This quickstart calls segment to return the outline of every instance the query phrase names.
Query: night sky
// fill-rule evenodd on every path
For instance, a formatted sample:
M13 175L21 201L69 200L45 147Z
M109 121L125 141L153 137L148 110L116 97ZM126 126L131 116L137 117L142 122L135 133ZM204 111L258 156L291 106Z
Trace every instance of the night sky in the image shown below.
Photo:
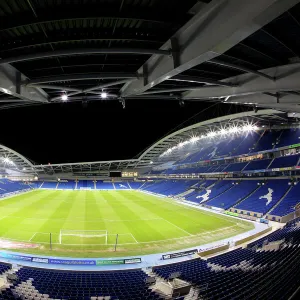
M199 102L186 102L184 107L180 107L178 101L140 100L127 100L125 110L118 101L90 102L84 108L81 102L56 104L0 110L0 124L1 128L0 143L20 153L34 162L39 164L110 160L129 159L134 157L182 123L196 114L198 121L246 110L246 107Z

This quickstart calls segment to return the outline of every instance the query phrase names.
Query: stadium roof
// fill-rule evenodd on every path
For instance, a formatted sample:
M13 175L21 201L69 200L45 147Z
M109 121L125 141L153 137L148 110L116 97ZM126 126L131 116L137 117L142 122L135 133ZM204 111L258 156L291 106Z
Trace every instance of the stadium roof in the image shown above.
M16 171L20 171L25 174L34 172L34 166L32 162L25 157L13 150L0 144L0 171L3 170L8 169Z
M253 0L249 1L233 0L135 0L86 0L62 1L40 0L1 0L0 5L0 105L2 109L21 106L46 104L62 101L62 94L68 95L68 101L118 100L124 104L125 99L164 99L180 101L219 101L260 107L273 108L284 111L299 112L300 71L300 0ZM107 92L107 98L101 95L102 91Z
M24 175L32 174L33 175L46 174L50 175L90 173L98 173L110 171L117 171L136 170L142 168L148 168L160 164L164 161L171 161L181 155L180 150L176 150L171 154L162 159L161 154L172 147L176 146L182 142L209 132L220 130L220 128L229 128L230 126L241 127L251 123L261 128L286 128L299 126L298 117L288 117L286 113L274 110L260 110L256 112L251 111L229 115L212 119L206 121L196 122L196 120L191 120L192 124L175 131L162 138L147 149L135 158L124 160L85 162L66 163L37 165L33 163L20 154L4 146L0 145L0 168L18 171Z

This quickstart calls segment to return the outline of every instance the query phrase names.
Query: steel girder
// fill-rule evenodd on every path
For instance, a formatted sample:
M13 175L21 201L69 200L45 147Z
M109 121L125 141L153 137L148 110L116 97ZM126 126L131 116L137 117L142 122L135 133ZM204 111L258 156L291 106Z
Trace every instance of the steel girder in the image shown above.
M7 64L5 64L0 66L0 92L13 97L20 99L25 103L35 102L36 103L48 103L47 95L44 91L39 88L31 87L25 87L21 85L21 81L26 80L26 77L18 71L13 67ZM16 102L13 99L12 102ZM8 100L10 99L5 99Z
M173 49L173 57L153 55L137 72L143 74L145 78L124 85L122 89L122 96L127 96L142 93L164 81L185 71L195 66L213 59L220 55L286 11L296 4L300 2L299 0L254 0L250 1L230 0L214 0L203 8L166 43L161 48L162 50Z
M262 70L262 72L274 78L274 82L267 78L252 74L245 74L227 79L230 82L234 82L239 86L235 87L208 87L184 93L183 99L199 99L197 100L220 99L225 103L244 104L289 111L299 111L298 105L300 104L300 95L299 95L293 91L300 91L300 64L299 63Z

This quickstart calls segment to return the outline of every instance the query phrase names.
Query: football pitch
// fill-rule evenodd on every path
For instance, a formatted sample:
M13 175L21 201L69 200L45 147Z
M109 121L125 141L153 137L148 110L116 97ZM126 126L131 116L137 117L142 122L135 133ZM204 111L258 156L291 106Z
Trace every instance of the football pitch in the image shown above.
M171 251L196 246L230 237L252 229L253 225L251 223L186 206L171 199L159 197L132 190L88 191L35 190L31 192L8 198L0 201L0 240L6 240L39 245L33 249L17 249L23 252L41 254L75 257L105 257L146 254ZM52 251L50 247L50 232L51 237Z

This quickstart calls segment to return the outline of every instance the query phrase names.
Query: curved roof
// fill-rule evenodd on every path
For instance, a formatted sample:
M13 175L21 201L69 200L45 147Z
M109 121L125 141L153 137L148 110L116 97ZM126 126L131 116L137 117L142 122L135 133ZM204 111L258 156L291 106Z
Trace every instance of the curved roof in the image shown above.
M261 110L256 112L252 111L245 112L234 114L229 115L208 120L194 124L176 131L164 137L155 143L146 150L139 158L144 161L153 162L158 159L158 158L163 152L172 147L179 144L180 142L185 141L189 139L194 136L198 136L206 132L221 128L225 123L227 126L232 124L236 125L243 126L243 124L255 124L258 126L269 126L278 124L287 123L286 113L274 110ZM172 156L168 154L167 160L171 160ZM176 153L174 153L174 159L176 159Z
M0 144L0 168L14 170L14 171L18 171L24 173L35 173L34 165L27 158L15 151L5 146Z
M207 132L217 130L221 127L233 125L238 126L242 126L250 123L258 126L267 128L274 127L282 128L290 123L295 121L299 124L296 117L288 119L285 112L273 110L260 110L256 112L251 111L228 115L196 123L178 130L162 138L147 149L138 157L133 159L123 160L69 163L36 165L20 154L10 148L0 145L0 158L7 158L8 161L0 160L0 167L20 171L24 173L45 174L53 175L57 174L68 173L72 174L77 173L96 173L107 172L111 170L135 170L141 168L150 168L153 163L160 163L164 160L159 156L165 151L181 142L189 139L193 136L197 136ZM168 161L175 160L181 155L180 151L176 151L164 158ZM8 163L11 160L13 164Z

